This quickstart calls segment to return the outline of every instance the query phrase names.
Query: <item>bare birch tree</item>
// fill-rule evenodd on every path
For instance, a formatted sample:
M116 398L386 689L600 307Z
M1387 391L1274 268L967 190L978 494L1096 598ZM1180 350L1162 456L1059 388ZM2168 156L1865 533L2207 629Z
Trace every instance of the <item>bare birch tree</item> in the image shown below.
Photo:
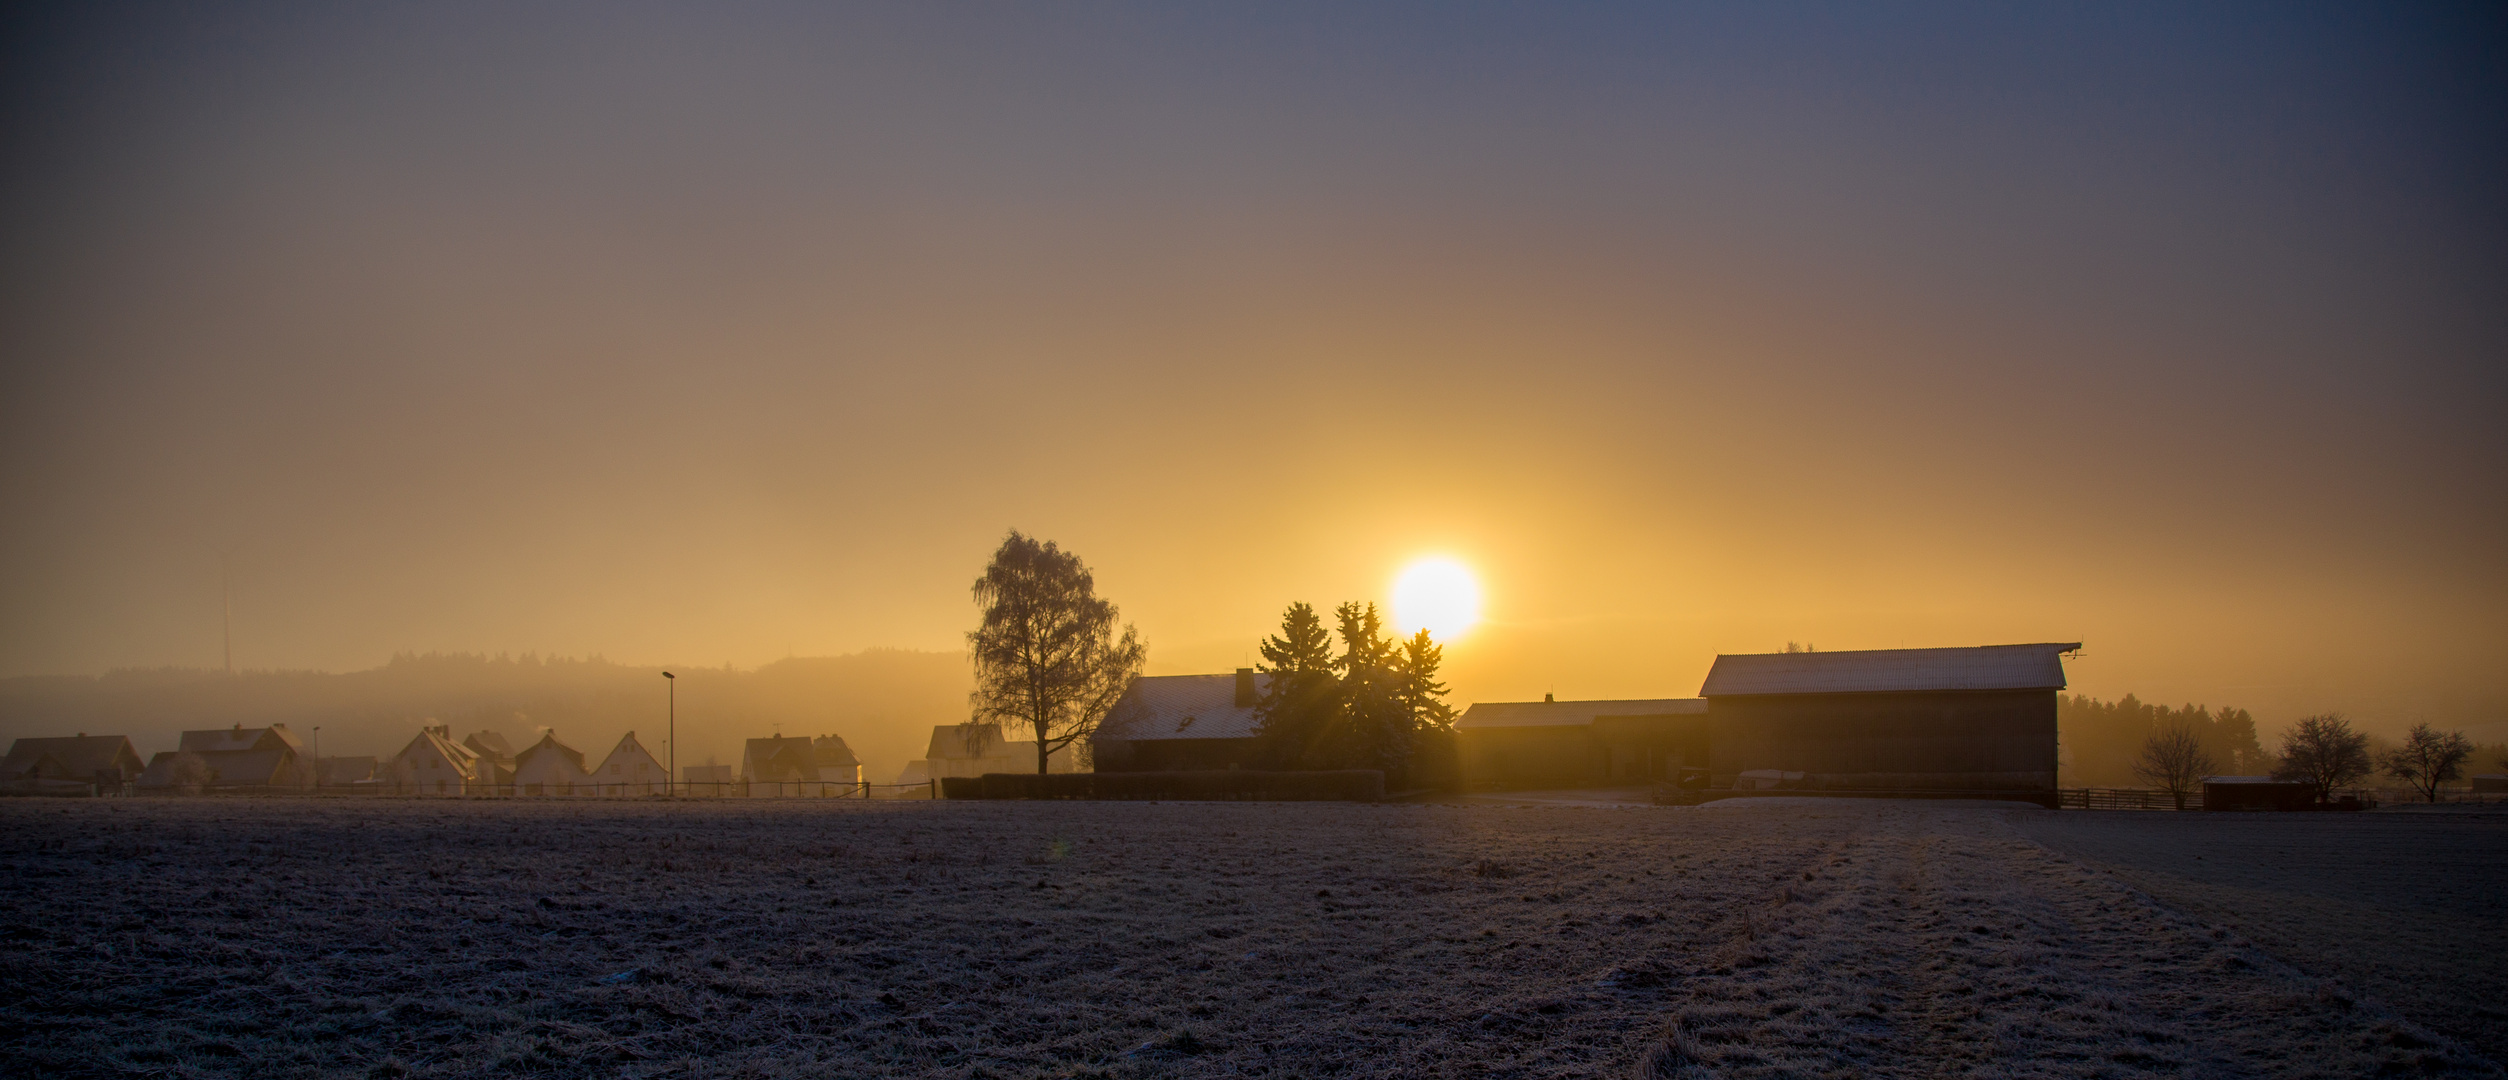
M977 681L971 700L974 721L992 720L1035 732L1039 774L1048 772L1052 753L1088 736L1121 696L1144 663L1147 648L1130 624L1117 631L1118 609L1095 595L1092 575L1078 557L1013 530L972 588L982 621L968 636Z
M2153 730L2146 739L2133 766L2133 773L2145 783L2171 794L2177 810L2184 811L2188 794L2199 791L2203 777L2216 771L2217 761L2204 747L2201 736L2188 724L2168 724Z

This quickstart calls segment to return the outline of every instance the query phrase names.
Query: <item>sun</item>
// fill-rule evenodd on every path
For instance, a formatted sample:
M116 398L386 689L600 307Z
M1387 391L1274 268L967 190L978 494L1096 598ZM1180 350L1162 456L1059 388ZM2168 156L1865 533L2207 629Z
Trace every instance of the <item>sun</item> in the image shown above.
M1396 627L1406 635L1424 628L1439 642L1447 642L1463 634L1480 621L1481 591L1471 572L1459 562L1444 558L1425 558L1412 563L1400 573L1392 589L1392 608Z

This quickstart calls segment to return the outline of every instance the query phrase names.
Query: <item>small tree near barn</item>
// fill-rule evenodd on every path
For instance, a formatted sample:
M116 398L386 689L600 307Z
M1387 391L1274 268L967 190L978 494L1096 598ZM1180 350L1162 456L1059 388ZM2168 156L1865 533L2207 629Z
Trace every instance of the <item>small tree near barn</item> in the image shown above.
M972 589L982 615L979 627L968 635L977 680L971 701L975 721L994 721L1035 731L1039 774L1047 773L1052 752L1087 737L1127 688L1145 661L1146 647L1130 624L1117 631L1118 608L1095 595L1092 575L1077 556L1013 530Z
M2386 772L2409 783L2434 804L2439 786L2462 776L2462 765L2473 753L2472 743L2460 732L2437 732L2424 722L2414 725L2403 743L2385 754L2381 763Z
M2147 737L2133 766L2134 774L2144 782L2171 795L2177 810L2184 811L2187 796L2200 790L2202 778L2216 771L2217 764L2213 756L2205 750L2202 739L2189 724L2169 724L2156 729Z
M2329 798L2333 790L2352 784L2373 772L2366 734L2354 731L2342 715L2329 713L2303 717L2283 736L2280 762L2274 773L2277 778L2308 782L2313 788L2320 803Z

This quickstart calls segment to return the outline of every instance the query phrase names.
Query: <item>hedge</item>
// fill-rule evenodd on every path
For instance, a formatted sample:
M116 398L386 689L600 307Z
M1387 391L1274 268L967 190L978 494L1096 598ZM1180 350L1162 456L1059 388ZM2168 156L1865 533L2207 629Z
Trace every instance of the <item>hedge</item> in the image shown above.
M988 774L978 777L942 777L941 796L952 799L1201 800L1277 801L1314 800L1375 802L1385 797L1383 773L1373 770L1301 771L1212 770L1195 771L1034 774Z

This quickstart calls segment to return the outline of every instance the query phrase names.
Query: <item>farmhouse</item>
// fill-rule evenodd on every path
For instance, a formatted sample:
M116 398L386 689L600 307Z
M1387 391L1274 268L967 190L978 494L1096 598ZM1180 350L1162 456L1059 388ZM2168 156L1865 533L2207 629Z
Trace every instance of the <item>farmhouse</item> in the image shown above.
M830 735L817 738L785 737L746 740L743 768L753 796L833 795L849 793L860 785L861 771L860 761L840 737Z
M486 791L493 782L493 776L482 778L478 753L449 739L449 726L425 726L416 738L394 757L387 768L389 783L394 791L428 796L455 795Z
M238 724L226 729L189 730L181 733L177 751L158 753L139 777L138 787L149 789L183 789L288 788L308 785L312 778L302 759L304 742L283 724L248 729Z
M1102 772L1233 769L1253 766L1255 759L1256 704L1270 677L1242 667L1232 675L1153 676L1136 678L1091 737L1094 770ZM1033 771L1034 763L1031 742L1025 769L988 771Z
M282 749L248 750L171 751L155 754L134 785L143 790L179 790L184 791L289 788L303 787L309 781L293 752Z
M87 736L82 733L71 737L25 738L16 740L0 764L0 785L12 791L64 791L89 785L96 794L119 794L140 775L145 766L126 736Z
M2067 685L2061 659L2079 643L2040 643L1983 647L1718 655L1704 684L1711 785L1730 788L1746 772L1802 773L1801 786L1817 790L1987 792L2053 798L2056 764L2056 694Z
M667 771L637 740L630 730L591 775L600 795L638 795L667 794L669 788Z
M1682 768L1704 768L1708 765L1707 702L1697 698L1598 700L1558 702L1547 696L1541 702L1487 702L1473 704L1455 723L1460 771L1467 786L1488 788L1567 787L1676 781Z
M521 751L516 757L513 771L515 791L526 796L593 794L593 784L581 752L558 741L551 730L544 733L542 739Z
M512 770L514 754L509 742L498 732L484 729L464 738L461 744L479 757L478 769L481 782L493 786L504 786L513 784Z

